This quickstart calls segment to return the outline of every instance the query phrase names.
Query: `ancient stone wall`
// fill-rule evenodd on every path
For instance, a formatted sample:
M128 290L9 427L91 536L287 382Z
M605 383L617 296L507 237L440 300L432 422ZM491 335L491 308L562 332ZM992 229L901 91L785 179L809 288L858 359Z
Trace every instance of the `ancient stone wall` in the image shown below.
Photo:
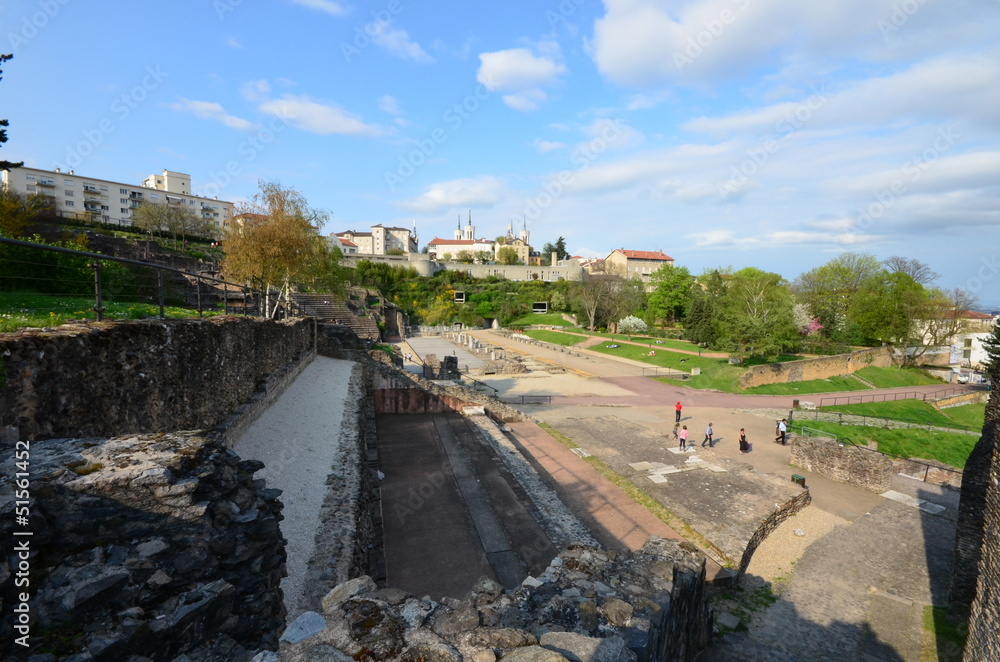
M876 493L881 493L889 489L895 469L892 461L880 453L851 446L842 446L833 440L807 437L798 437L792 442L791 461L793 465L838 481L855 485Z
M803 360L752 366L740 377L739 386L743 388L775 383L784 383L825 378L849 374L866 367L887 367L894 364L894 350L888 346L861 350L847 354Z
M591 547L572 546L559 555L539 577L528 577L517 590L505 593L498 583L484 577L464 600L440 604L393 589L378 589L372 580L364 576L338 586L322 600L322 613L303 614L283 637L279 652L281 662L346 659L457 662L464 660L494 662L498 656L510 662L560 662L584 660L610 662L691 662L710 643L712 616L706 598L704 558L691 544L652 538L639 552L615 554Z
M214 428L257 390L261 380L303 358L314 346L312 319L296 319L278 322L238 317L216 318L200 320L153 320L65 325L52 330L36 329L0 335L0 426L16 426L22 439L93 436L108 437L125 433Z
M988 402L990 393L986 391L977 391L944 398L930 402L938 410L945 409L951 407L969 404L979 404Z
M757 549L778 526L788 518L802 510L811 503L811 494L807 489L803 489L800 493L779 506L762 521L760 525L748 541L741 559L737 577L742 578L746 572Z
M49 653L60 659L124 661L136 654L146 660L169 660L210 640L226 637L230 648L275 648L286 616L279 583L285 572L284 541L278 529L282 506L276 490L269 490L253 475L263 464L241 460L235 453L192 433L167 433L105 439L51 440L21 445L25 459L8 456L0 467L0 475L11 476L28 467L26 487L11 481L0 482L0 533L5 549L0 565L1 598L0 659L25 650L13 642L27 631L31 653ZM13 516L21 488L32 496L27 525ZM28 603L26 630L16 609L24 602ZM23 545L28 551L14 553L13 544ZM24 575L31 579L27 586L16 582ZM16 531L31 531L31 536L19 537Z
M969 617L969 634L964 660L1000 659L1000 642L995 635L1000 625L1000 553L1000 486L1000 392L993 390L986 408L985 424L982 435L969 457L964 468L956 535L955 554L949 600L951 616L959 621ZM1000 379L1000 363L991 371L991 380L995 385Z

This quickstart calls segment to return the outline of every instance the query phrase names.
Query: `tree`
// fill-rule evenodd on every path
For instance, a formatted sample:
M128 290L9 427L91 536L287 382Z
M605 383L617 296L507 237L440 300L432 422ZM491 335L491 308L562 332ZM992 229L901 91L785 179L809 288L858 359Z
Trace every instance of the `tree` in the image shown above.
M175 249L178 245L178 236L182 241L188 235L207 235L214 224L209 220L200 217L186 205L163 204L150 202L144 202L134 211L133 224L146 231L161 234L166 233L172 236Z
M494 257L493 253L489 251L477 251L475 254L475 261L480 264L486 264L493 261Z
M904 365L918 364L920 359L931 349L949 345L958 334L965 332L969 324L961 314L977 305L975 296L964 290L957 288L949 292L936 289L925 290L926 296L914 313L917 317L904 354Z
M995 324L991 335L983 340L983 345L988 357L986 364L988 370L990 374L990 378L994 388L998 379L1000 379L1000 319Z
M560 236L555 244L549 243L544 244L541 253L541 258L543 266L551 266L551 257L552 253L556 253L557 260L563 260L568 259L569 255L566 249L565 238Z
M923 285L927 285L935 281L941 275L931 270L929 266L916 259L897 256L893 256L883 260L883 265L892 273L904 273L911 277L914 281Z
M8 138L6 129L9 125L8 119L0 119L0 145L7 142ZM23 161L16 163L4 160L0 160L0 170L9 170L23 166ZM13 58L13 54L0 54L0 65ZM0 73L2 73L2 69L0 69Z
M515 265L519 263L519 260L517 252L513 247L504 246L497 250L496 257L497 263L503 265Z
M573 283L570 290L572 298L588 321L588 328L594 332L598 312L605 300L611 297L616 288L617 278L612 276L592 276L584 281L577 281Z
M461 250L455 255L455 260L460 263L471 264L475 258L473 252L469 250Z
M23 235L25 229L33 221L46 212L52 211L52 206L44 196L37 194L28 195L6 188L0 188L0 234L9 237L15 238Z
M685 316L685 338L693 342L709 346L716 346L718 339L718 331L716 321L716 314L721 300L727 290L723 276L723 270L713 269L704 272L691 284Z
M618 326L619 332L627 334L630 340L633 335L637 335L646 332L648 328L644 321L634 316L628 316L618 321Z
M858 253L846 252L823 265L799 276L793 284L793 289L799 301L808 306L812 314L822 326L824 335L828 337L845 336L848 331L848 310L851 306L855 296L866 281L876 276L883 270L877 258L867 253Z
M655 322L662 320L668 320L671 325L675 324L678 315L683 313L684 308L690 296L693 279L686 267L676 267L669 263L662 266L653 273L650 279L654 289L648 296L648 306L650 317Z
M326 219L326 213L309 207L305 197L294 189L282 187L279 183L260 180L258 192L241 209L241 220L231 224L225 240L227 251L222 267L227 277L242 280L263 288L267 298L268 317L273 317L277 311L278 301L271 309L270 294L272 288L283 292L287 300L293 282L300 277L308 277L310 269L314 269L323 253L322 239L318 233Z
M760 356L766 359L775 358L793 343L797 334L794 321L792 296L787 284L780 275L749 267L733 273L733 279L721 300L718 312L720 341L730 344L732 355L741 361L750 356Z
M857 324L867 343L873 345L881 343L909 344L914 335L916 323L922 317L927 300L927 294L922 286L905 273L899 272L891 273L887 270L882 270L877 274L867 279L854 297L848 312L849 319Z
M615 277L611 284L609 295L603 300L599 309L600 318L610 329L616 329L618 320L634 314L642 309L645 303L646 297L643 283L636 279Z

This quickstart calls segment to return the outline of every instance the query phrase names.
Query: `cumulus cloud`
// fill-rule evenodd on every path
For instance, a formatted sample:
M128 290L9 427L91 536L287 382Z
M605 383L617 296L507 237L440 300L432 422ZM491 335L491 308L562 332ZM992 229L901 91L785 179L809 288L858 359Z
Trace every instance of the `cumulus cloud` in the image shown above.
M507 185L502 179L492 176L481 176L472 178L462 178L433 184L421 195L413 199L402 201L400 205L409 210L420 212L438 212L457 207L462 208L477 208L491 207L501 200L507 191Z
M187 99L183 97L177 97L178 101L167 106L171 109L180 112L189 113L201 118L217 121L228 127L242 131L250 131L254 125L250 121L228 114L220 103Z
M534 142L532 143L538 153L544 153L555 150L563 149L567 147L566 143L555 141L548 141L536 138Z
M282 118L298 128L322 135L352 135L372 137L386 134L385 129L376 125L366 123L355 115L334 104L322 104L304 95L286 95L279 99L267 100L260 104L260 110L266 114Z
M372 36L373 43L395 57L406 60L410 60L420 63L430 63L436 60L424 50L420 44L410 39L407 31L395 28L389 23L376 23L377 27Z
M325 13L337 17L345 15L347 11L342 4L331 0L291 0L293 4Z
M504 93L503 100L510 107L516 110L529 111L538 109L547 98L544 88L558 83L559 79L566 71L565 65L558 61L558 47L546 42L537 48L543 52L537 55L528 48L517 48L479 54L480 64L476 80L490 90Z
M391 95L384 95L378 99L377 103L380 110L389 114L396 115L401 115L398 99Z

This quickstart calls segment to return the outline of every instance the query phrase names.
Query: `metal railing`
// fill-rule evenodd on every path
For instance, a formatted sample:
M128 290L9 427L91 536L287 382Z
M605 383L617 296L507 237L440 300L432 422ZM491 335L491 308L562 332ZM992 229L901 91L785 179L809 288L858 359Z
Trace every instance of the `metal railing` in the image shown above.
M230 293L242 303L241 308L244 315L251 315L251 309L246 302L253 301L252 314L259 316L264 314L260 307L263 296L262 292L244 285L223 280L214 277L148 262L53 246L0 237L0 243L12 246L43 252L66 254L91 260L87 267L93 271L93 282L92 293L94 304L91 309L95 312L98 321L103 320L105 309L104 302L108 293L103 276L105 263L110 262L152 270L155 274L155 301L158 306L160 318L165 318L166 285L164 275L168 273L179 274L189 281L194 280L195 294L195 307L200 317L204 313L202 285L221 286L225 314L231 314ZM69 294L47 293L48 296L80 296L80 293ZM23 291L30 291L30 283L27 283ZM34 263L36 267L45 265ZM30 281L30 276L22 279Z
M518 405L550 405L552 400L553 395L521 395L517 399L505 400L505 404Z
M825 397L820 399L820 407L844 404L856 404L902 400L906 399L935 400L961 393L970 392L974 390L967 387L954 387L926 393L915 391L851 395L847 396Z
M966 425L941 421L934 422L864 414L857 414L846 412L824 412L813 410L800 410L797 414L798 418L817 420L823 420L843 425L858 425L868 427L876 427L902 429L953 430L957 432L972 433L978 434L979 430Z
M467 375L468 374L462 376L463 381L468 381L472 382L473 391L479 391L481 386L484 391L492 391L492 396L496 398L498 395L498 389Z

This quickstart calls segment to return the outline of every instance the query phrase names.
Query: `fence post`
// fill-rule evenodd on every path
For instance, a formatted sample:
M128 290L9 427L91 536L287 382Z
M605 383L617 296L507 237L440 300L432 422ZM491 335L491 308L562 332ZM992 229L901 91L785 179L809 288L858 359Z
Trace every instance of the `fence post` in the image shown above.
M95 260L93 264L94 272L95 296L95 305L93 308L96 314L97 321L102 321L103 317L103 313L105 309L103 305L102 292L102 282L101 271L102 267L99 260Z
M160 319L165 319L164 300L164 285L163 272L161 269L157 269L157 283L158 293L159 315Z
M201 280L200 276L196 276L197 307L199 317L203 316L202 304L201 291L201 286L200 282Z
M228 296L228 285L224 282L224 313L227 317L229 315Z

